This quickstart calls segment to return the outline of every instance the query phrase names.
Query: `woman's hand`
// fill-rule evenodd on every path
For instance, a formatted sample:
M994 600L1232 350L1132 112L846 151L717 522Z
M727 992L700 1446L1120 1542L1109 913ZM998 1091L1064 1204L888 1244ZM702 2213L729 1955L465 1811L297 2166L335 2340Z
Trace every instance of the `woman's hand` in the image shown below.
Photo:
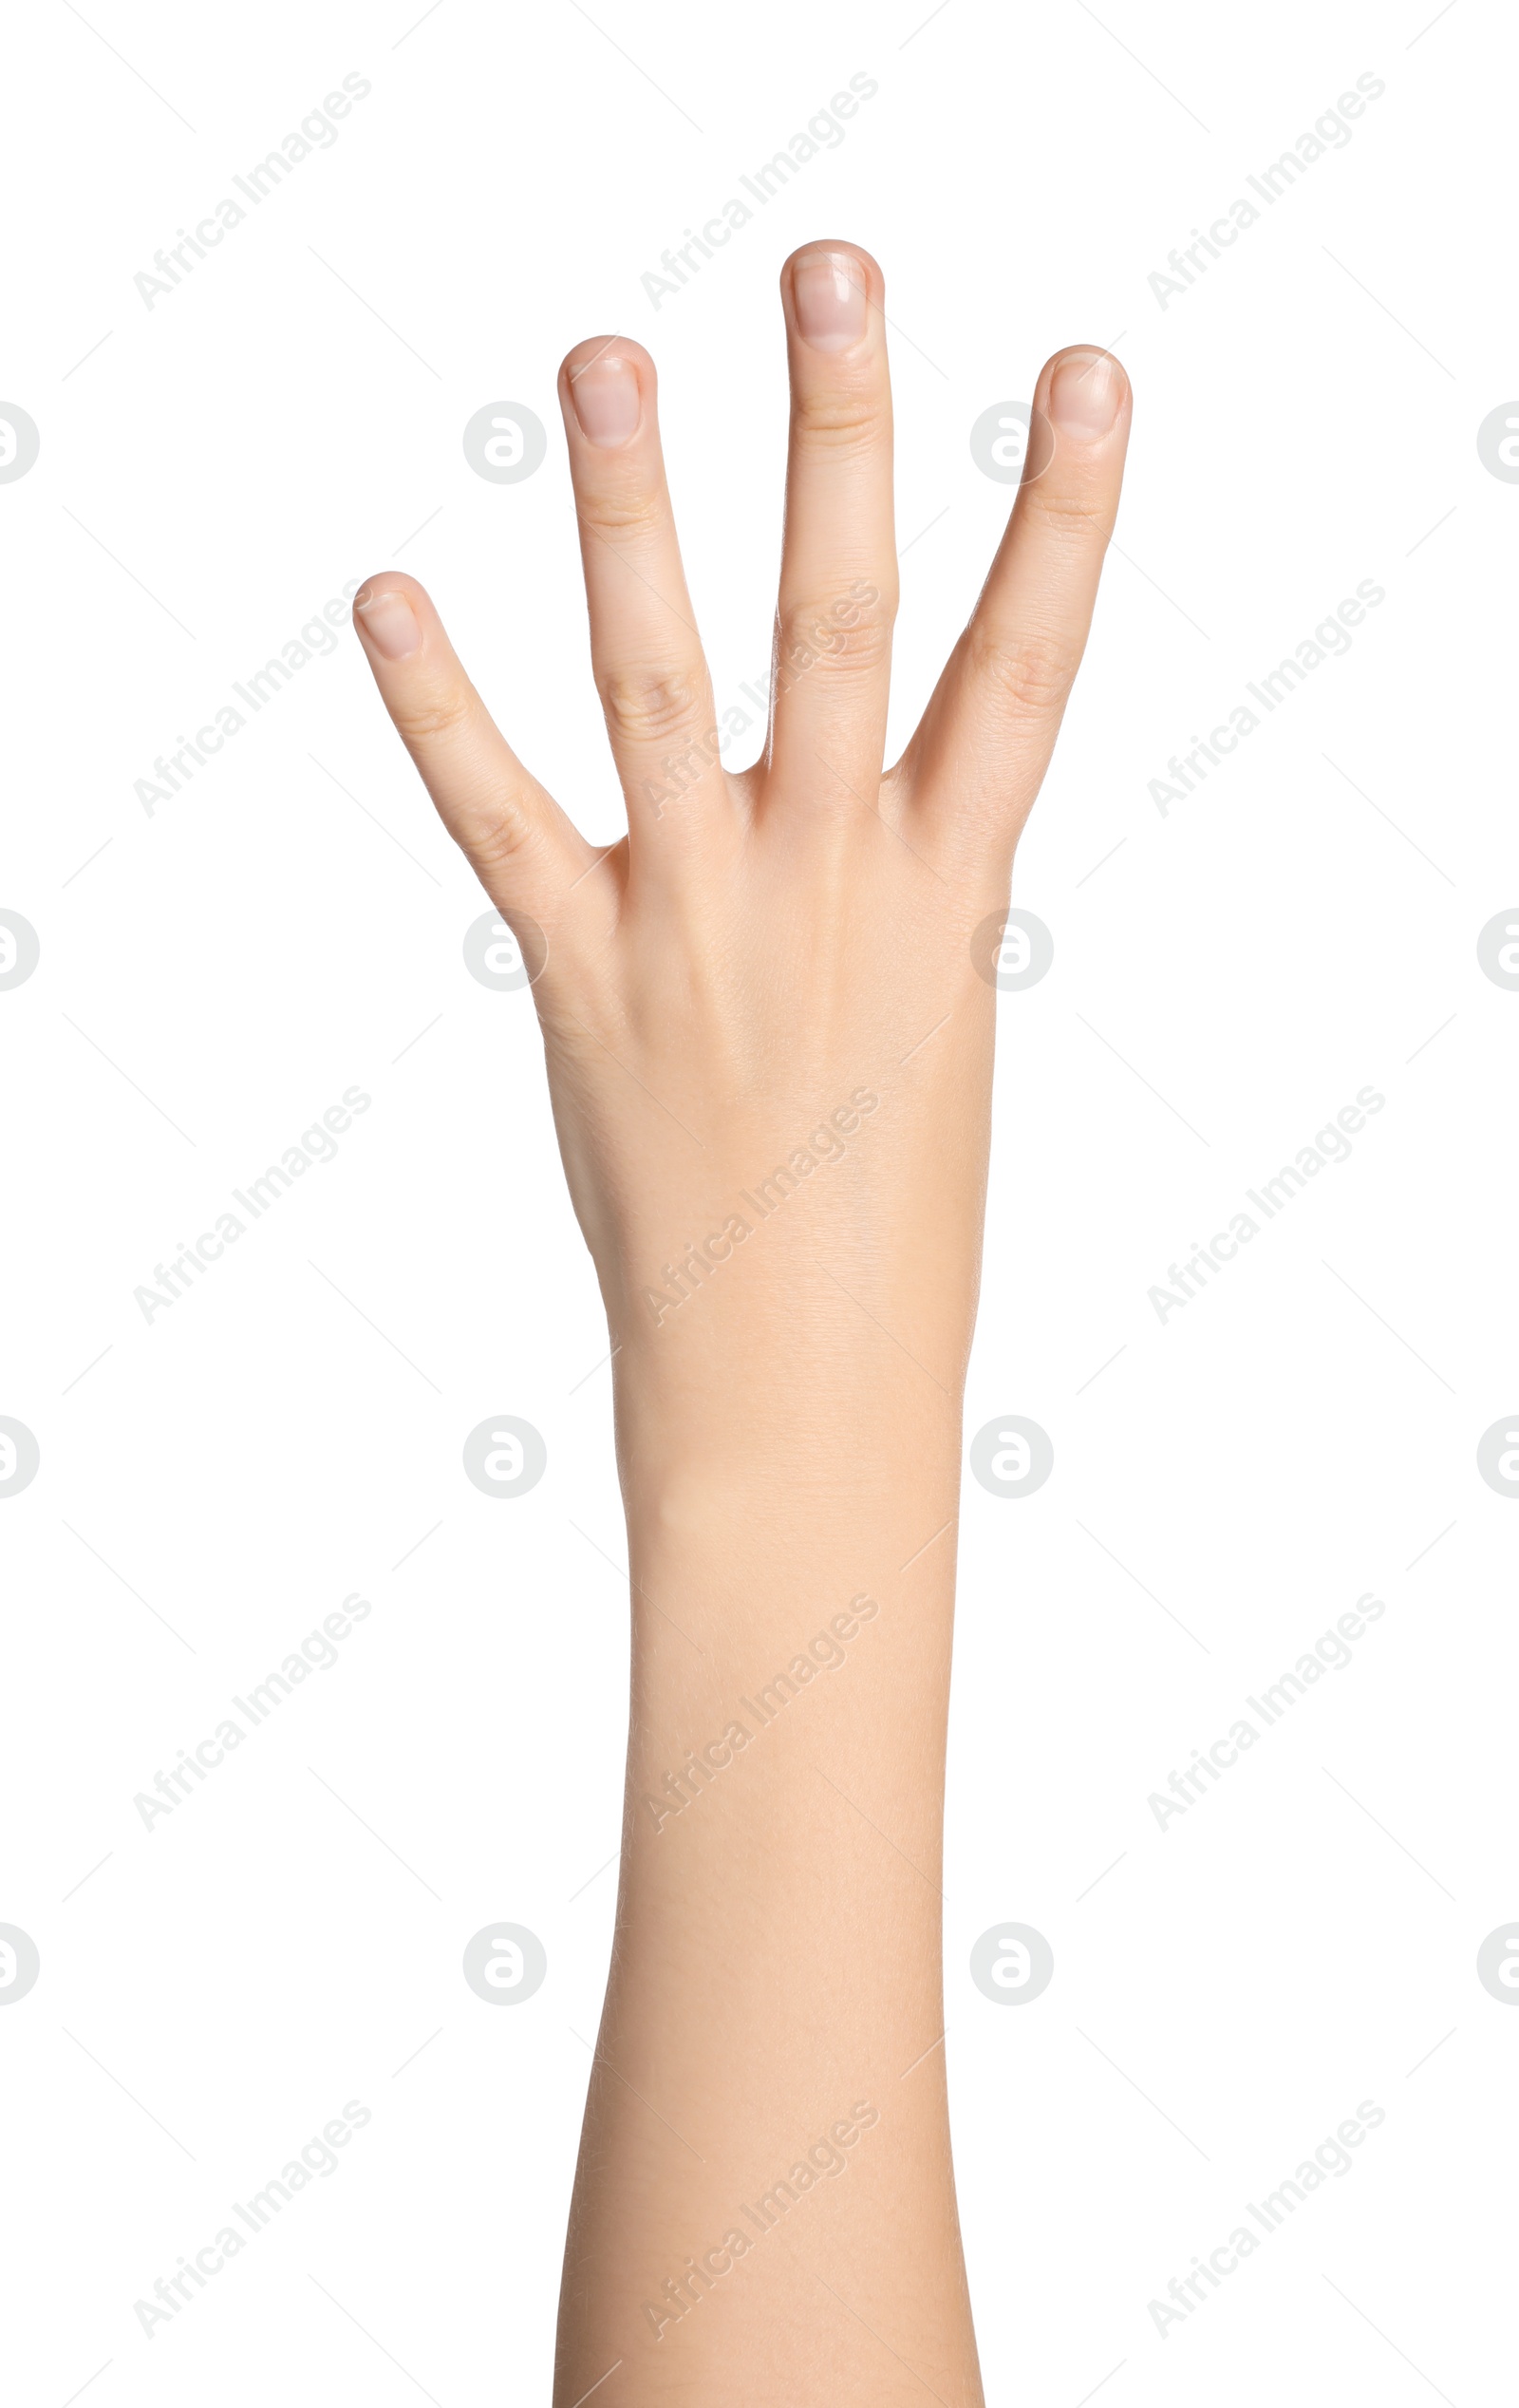
M972 955L975 931L1005 905L1012 851L1041 780L1084 643L1119 487L1131 400L1122 371L1104 352L1076 348L1048 363L1035 393L1040 476L1025 483L985 590L903 758L882 769L897 574L893 527L891 404L881 270L853 246L817 243L791 259L781 276L793 405L769 743L754 768L733 775L718 760L712 688L684 580L661 457L652 361L625 337L578 345L559 377L589 597L593 671L628 813L628 837L599 858L510 750L464 673L427 595L408 576L380 574L360 593L354 617L384 701L443 818L534 966L556 1121L574 1204L594 1257L625 1380L651 1358L672 1358L691 1380L778 1317L820 1377L831 1354L887 1345L871 1314L947 1387L957 1385L971 1333L986 1145L994 991Z
M947 2146L938 1890L963 1375L974 1315L986 1165L996 956L1014 846L1042 776L1084 642L1117 496L1130 408L1123 372L1101 351L1071 349L1048 364L1036 388L1035 461L985 589L902 761L882 770L896 575L882 276L862 252L821 243L794 257L781 277L794 397L770 733L760 762L727 774L660 464L652 363L623 337L578 346L560 376L599 689L629 817L627 839L598 856L516 759L468 683L428 598L408 577L378 575L356 599L355 620L385 703L439 808L534 966L561 1152L609 1314L633 1598L633 1689L617 1933L571 2215L555 2399L641 2408L743 2397L794 2405L980 2400Z

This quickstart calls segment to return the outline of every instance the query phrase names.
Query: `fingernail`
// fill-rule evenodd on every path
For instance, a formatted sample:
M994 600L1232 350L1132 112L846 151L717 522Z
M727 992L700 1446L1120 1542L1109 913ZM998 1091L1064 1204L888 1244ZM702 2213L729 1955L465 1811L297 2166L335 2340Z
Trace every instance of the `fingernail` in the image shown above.
M1100 439L1112 429L1119 408L1123 386L1117 364L1105 352L1075 352L1062 359L1053 374L1048 413L1060 429L1077 442L1089 442Z
M641 397L637 375L632 364L622 356L594 359L583 368L571 374L570 388L578 423L587 439L599 447L613 447L626 442L636 430L641 418Z
M811 347L825 352L840 351L860 340L867 329L867 298L863 272L856 260L845 254L822 254L799 261L792 271L793 296L798 330Z
M355 610L362 614L365 632L381 655L389 660L403 660L420 649L422 633L418 619L405 594L396 589L377 593L368 588L355 598Z

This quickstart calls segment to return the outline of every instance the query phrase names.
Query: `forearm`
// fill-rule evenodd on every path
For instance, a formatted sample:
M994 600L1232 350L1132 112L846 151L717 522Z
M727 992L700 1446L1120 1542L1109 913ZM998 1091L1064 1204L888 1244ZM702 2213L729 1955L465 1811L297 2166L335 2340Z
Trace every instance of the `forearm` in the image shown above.
M566 2267L556 2403L568 2408L621 2357L617 2398L634 2403L730 2397L738 2380L770 2400L920 2399L923 2380L956 2408L980 2399L955 2216L946 2116L940 1959L940 1860L959 1451L958 1396L886 1340L840 1294L811 1298L789 1346L740 1355L699 1414L684 1392L684 1356L710 1333L666 1329L667 1379L647 1345L620 1395L634 1602L634 1652L626 1825L616 1947L587 2117ZM719 1326L716 1290L692 1303Z

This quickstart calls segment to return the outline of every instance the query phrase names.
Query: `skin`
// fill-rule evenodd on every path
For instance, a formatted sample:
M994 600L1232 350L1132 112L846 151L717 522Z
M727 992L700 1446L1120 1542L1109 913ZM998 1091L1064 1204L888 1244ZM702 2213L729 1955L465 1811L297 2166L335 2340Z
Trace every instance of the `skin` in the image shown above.
M559 377L591 616L592 668L628 806L628 837L599 855L516 758L473 689L423 590L403 574L378 574L357 596L354 621L384 703L447 826L541 973L534 984L563 1165L609 1313L632 1588L632 1698L617 1938L590 2090L561 2293L555 2408L717 2408L718 2402L981 2402L948 2149L941 1983L941 1833L964 1376L978 1300L996 994L972 954L978 930L1005 909L1014 847L1042 778L1083 647L1119 490L1131 393L1117 363L1088 346L1057 354L1037 384L1032 463L985 585L902 760L882 768L896 575L883 276L868 254L829 240L806 246L781 271L793 399L772 724L761 761L732 775L706 740L716 718L664 483L651 359L623 336L576 346Z

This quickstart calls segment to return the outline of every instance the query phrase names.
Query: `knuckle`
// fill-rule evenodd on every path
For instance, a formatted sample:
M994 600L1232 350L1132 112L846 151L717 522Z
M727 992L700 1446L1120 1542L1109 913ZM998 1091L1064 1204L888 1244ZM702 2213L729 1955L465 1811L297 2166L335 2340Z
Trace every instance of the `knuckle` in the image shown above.
M1105 545L1112 531L1113 512L1110 499L1094 489L1078 486L1050 486L1039 480L1023 489L1027 506L1039 522L1056 538L1086 547L1096 539Z
M795 674L817 667L827 672L866 674L882 668L889 663L896 607L895 586L887 593L869 580L859 580L848 592L822 603L784 604L778 615L778 653L782 668Z
M994 695L1011 715L1044 715L1060 711L1069 694L1080 658L1077 646L1041 630L1026 630L1014 639L971 631L968 665L972 680Z
M647 483L609 480L578 496L577 508L581 523L595 537L647 538L655 535L664 523L664 505L660 497Z
M668 743L690 726L698 713L699 683L684 671L661 668L624 668L604 672L597 682L609 736L613 743L631 745Z
M439 687L425 688L397 701L392 707L396 727L408 746L430 745L447 742L462 734L472 717L473 698L466 689Z
M530 823L509 800L502 799L467 832L466 850L472 862L489 889L492 875L498 875L514 864L529 844Z
M885 418L877 396L846 384L805 393L796 399L793 411L793 437L798 447L846 458L872 450L882 439Z

